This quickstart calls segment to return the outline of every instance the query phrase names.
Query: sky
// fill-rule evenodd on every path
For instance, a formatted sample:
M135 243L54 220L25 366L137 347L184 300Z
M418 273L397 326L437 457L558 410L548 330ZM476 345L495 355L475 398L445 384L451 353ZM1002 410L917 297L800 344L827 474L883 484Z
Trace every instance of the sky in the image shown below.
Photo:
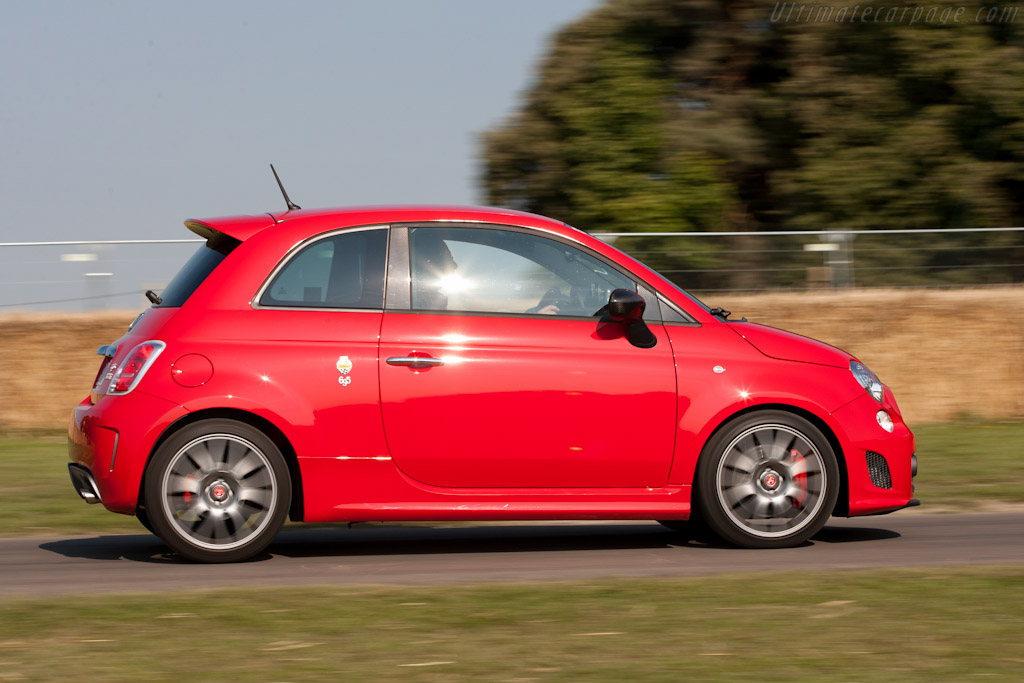
M263 212L284 206L267 164L274 162L292 199L305 208L378 203L482 203L478 187L478 135L513 113L555 31L599 4L596 0L348 0L158 2L43 1L4 3L0 34L0 118L0 197L6 213L0 241L95 239L158 239L190 236L181 225L184 218Z
M387 203L484 204L478 185L479 135L514 113L556 31L600 4L596 0L298 0L291 3L231 0L162 2L40 0L36 2L4 2L0 34L0 198L6 217L0 225L0 243L25 241L175 239L195 237L181 225L185 219L283 210L285 205L268 166L274 163L293 201L305 208ZM196 246L0 248L0 311L144 308L140 291L164 286Z

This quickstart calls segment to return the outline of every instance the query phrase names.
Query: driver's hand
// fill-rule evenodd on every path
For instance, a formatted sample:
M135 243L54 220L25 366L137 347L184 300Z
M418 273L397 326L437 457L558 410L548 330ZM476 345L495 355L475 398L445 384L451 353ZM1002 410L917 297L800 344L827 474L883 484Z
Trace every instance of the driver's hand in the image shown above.
M538 309L537 313L548 315L558 314L560 310L555 304L550 304Z

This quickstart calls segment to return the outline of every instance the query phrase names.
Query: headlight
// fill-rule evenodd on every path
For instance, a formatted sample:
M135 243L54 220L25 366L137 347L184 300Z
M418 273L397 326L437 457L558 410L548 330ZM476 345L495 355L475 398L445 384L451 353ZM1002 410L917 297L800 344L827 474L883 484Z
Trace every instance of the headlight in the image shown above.
M864 365L855 361L851 361L850 368L853 375L856 380L877 402L882 403L884 398L883 386L877 376Z

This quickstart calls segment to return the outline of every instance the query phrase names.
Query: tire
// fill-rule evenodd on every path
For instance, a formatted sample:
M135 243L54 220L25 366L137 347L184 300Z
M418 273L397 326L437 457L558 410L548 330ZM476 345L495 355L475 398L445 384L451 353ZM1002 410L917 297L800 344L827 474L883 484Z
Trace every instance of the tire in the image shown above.
M150 521L144 505L140 504L136 510L136 518L150 534L156 534L153 525Z
M723 540L744 548L779 548L799 545L821 530L835 506L840 486L840 475L834 451L819 429L806 419L786 412L765 410L746 415L726 424L706 445L701 454L697 470L696 492L698 508L705 522Z
M195 423L174 434L155 453L147 469L144 486L147 516L155 532L173 551L190 560L208 563L236 562L250 559L265 550L280 529L290 506L291 484L287 465L279 449L264 433L246 424L227 419L211 419Z

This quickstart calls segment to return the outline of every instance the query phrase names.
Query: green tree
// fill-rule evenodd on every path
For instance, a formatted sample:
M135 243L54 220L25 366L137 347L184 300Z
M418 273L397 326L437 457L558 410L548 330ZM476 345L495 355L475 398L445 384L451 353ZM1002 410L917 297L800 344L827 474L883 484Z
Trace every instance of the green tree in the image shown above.
M623 232L817 229L961 228L1024 225L1024 37L1010 13L990 23L972 5L953 18L960 5L940 0L931 21L890 15L902 7L882 2L859 4L861 18L850 17L851 5L821 1L794 5L760 0L611 0L559 33L519 111L483 137L483 185L489 202L551 215L588 230ZM913 284L938 274L951 281L1024 280L1024 267L979 268L993 247L1024 263L1024 239L1004 234L989 237L953 235L932 240L931 250L910 249L907 239L866 246L872 266L858 271L858 281L891 281L896 266L914 266L901 272L902 281ZM769 272L776 257L757 247L765 241L747 240L729 242L728 253L716 253L707 242L674 254L642 254L652 265L684 273L687 287L708 286L709 277L698 272L728 264L734 271ZM653 245L633 240L634 251L653 251ZM800 275L773 274L777 285ZM869 8L880 21L861 21ZM1015 12L1016 3L999 8Z

